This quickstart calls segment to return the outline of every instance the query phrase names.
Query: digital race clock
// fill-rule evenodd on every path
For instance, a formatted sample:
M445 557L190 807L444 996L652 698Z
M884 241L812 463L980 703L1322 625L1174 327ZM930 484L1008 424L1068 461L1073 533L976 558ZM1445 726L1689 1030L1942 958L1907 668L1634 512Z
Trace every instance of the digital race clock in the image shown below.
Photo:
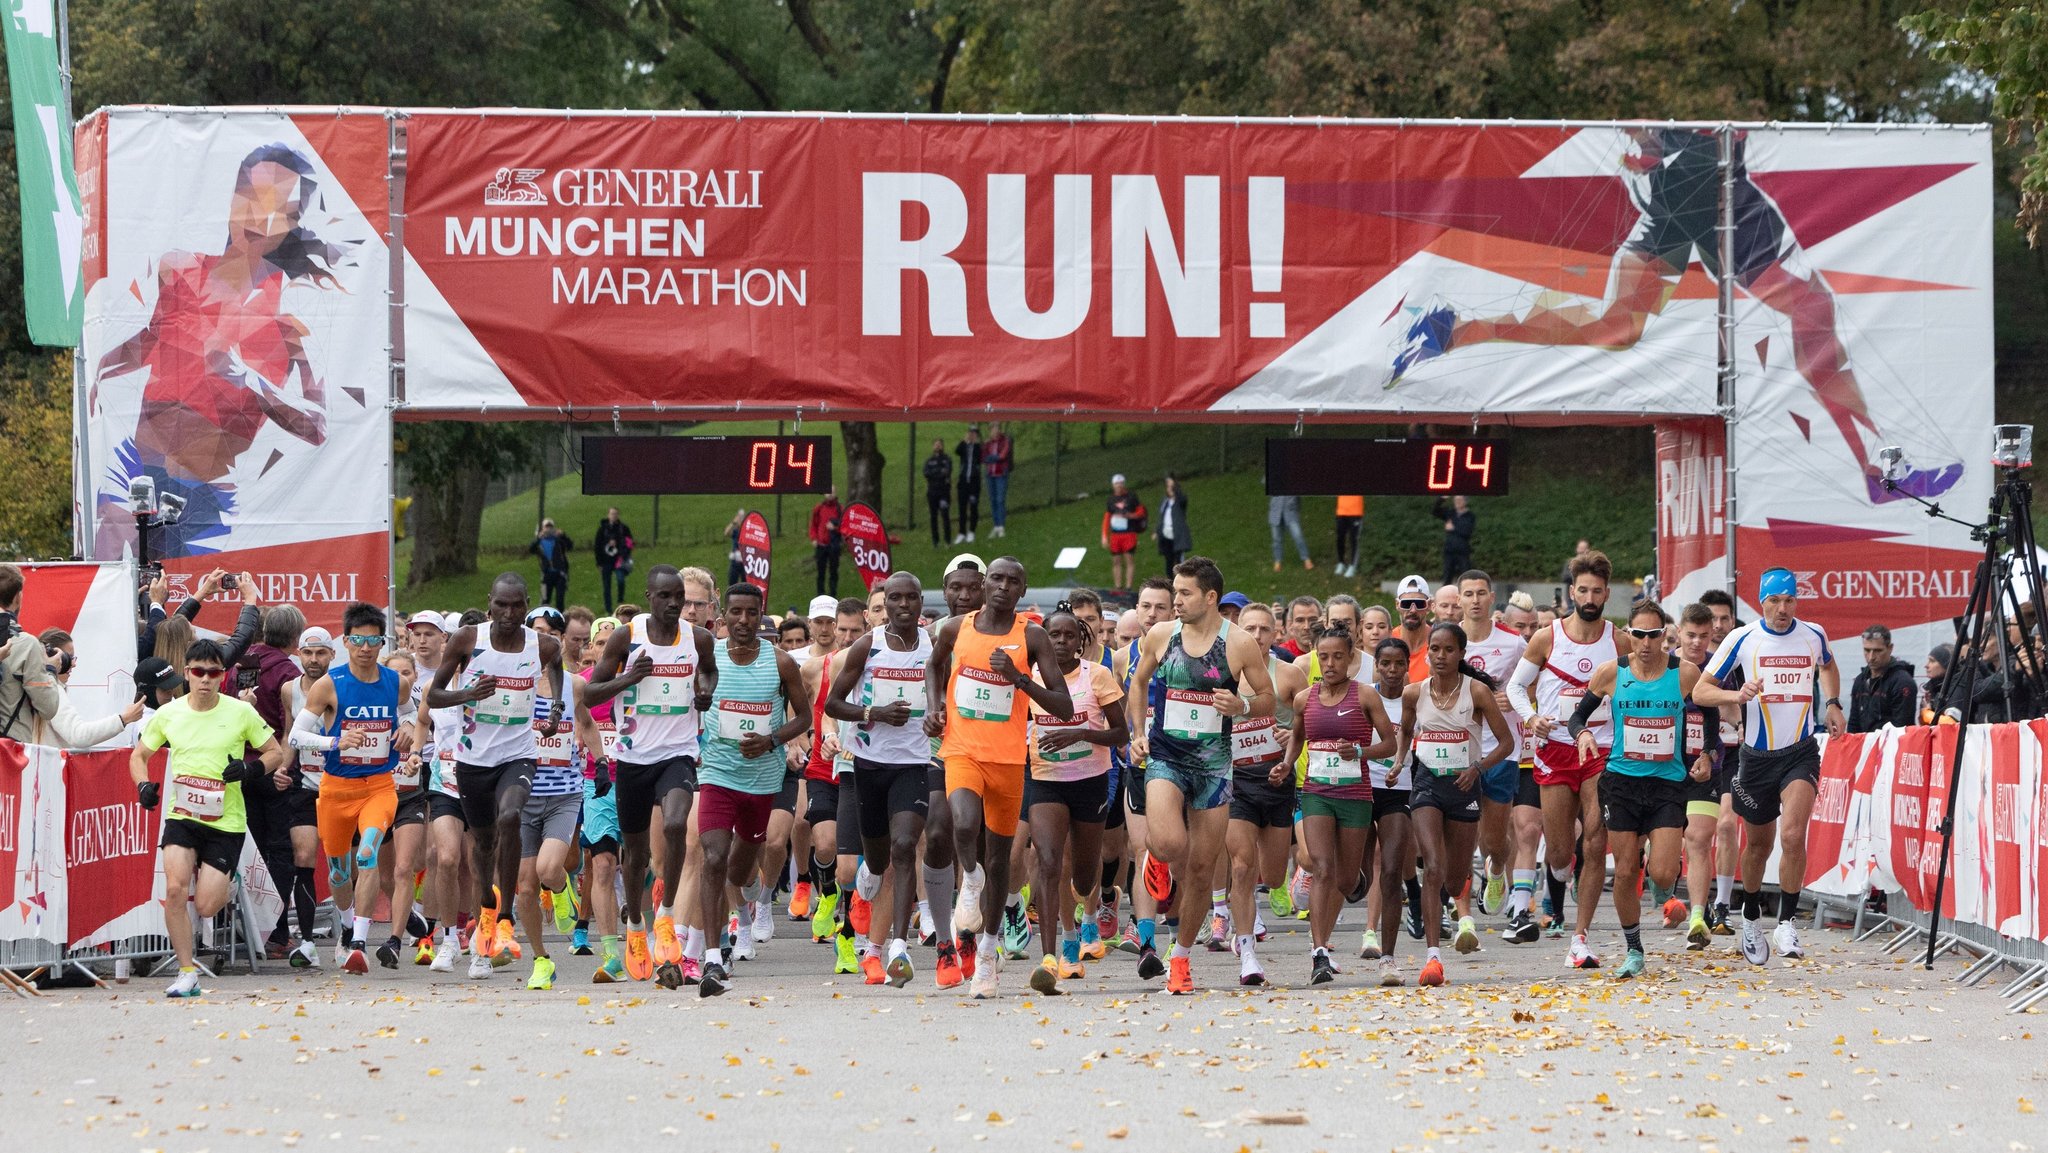
M582 490L585 495L726 494L821 493L833 487L832 444L830 436L761 436L592 436L582 439Z
M1425 439L1307 438L1268 438L1266 442L1266 489L1270 496L1397 495L1504 495L1508 488L1508 448L1506 440L1461 438Z

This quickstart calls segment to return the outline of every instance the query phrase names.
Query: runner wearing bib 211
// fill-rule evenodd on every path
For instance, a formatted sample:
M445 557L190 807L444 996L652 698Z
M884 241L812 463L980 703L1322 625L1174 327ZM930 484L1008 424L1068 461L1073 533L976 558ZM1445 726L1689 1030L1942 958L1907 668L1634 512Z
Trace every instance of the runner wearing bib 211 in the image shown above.
M1745 958L1758 965L1767 963L1773 945L1784 957L1804 957L1793 922L1806 865L1806 826L1816 797L1820 763L1815 704L1831 737L1845 732L1845 717L1839 700L1840 672L1821 629L1797 619L1798 585L1792 573L1781 568L1764 572L1757 587L1762 619L1731 631L1713 655L1695 699L1703 706L1734 704L1743 707L1743 742L1731 785L1735 811L1747 828L1741 863L1743 913L1740 940ZM1763 873L1775 838L1780 849L1778 924L1767 943L1760 925ZM1739 674L1743 680L1739 690L1726 687Z
M1214 561L1193 555L1174 567L1173 604L1177 620L1155 624L1140 641L1133 683L1147 688L1129 697L1132 761L1145 763L1148 851L1166 862L1179 885L1178 935L1169 960L1167 989L1174 994L1192 994L1191 948L1203 924L1202 902L1211 891L1211 876L1226 834L1232 782L1231 720L1272 715L1275 700L1265 655L1246 632L1231 627L1218 610L1224 580Z

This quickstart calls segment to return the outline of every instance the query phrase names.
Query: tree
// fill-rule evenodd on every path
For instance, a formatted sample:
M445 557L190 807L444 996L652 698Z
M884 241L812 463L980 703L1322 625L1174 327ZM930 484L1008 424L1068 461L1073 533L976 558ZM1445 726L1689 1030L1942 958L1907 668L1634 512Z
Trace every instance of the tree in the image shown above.
M0 557L60 557L72 555L71 520L72 390L69 352L37 356L9 355L0 371L0 475L8 478L7 499L0 501Z
M489 483L533 462L541 426L522 423L427 422L402 425L395 445L410 474L414 501L408 517L414 543L407 584L411 588L440 577L474 572L485 498Z
M1991 111L2008 122L2007 144L2021 146L2017 176L2020 200L2016 223L2026 234L2029 244L2038 246L2040 230L2048 211L2048 157L2041 149L2043 122L2048 119L2048 5L1991 3L1986 0L1943 3L1903 20L1904 27L1931 44L1931 55L1992 82Z

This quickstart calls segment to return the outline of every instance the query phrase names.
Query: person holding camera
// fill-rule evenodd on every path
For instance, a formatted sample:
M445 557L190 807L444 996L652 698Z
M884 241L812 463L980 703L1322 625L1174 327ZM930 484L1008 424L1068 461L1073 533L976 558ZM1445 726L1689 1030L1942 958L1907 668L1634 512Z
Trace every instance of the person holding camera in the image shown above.
M17 565L0 564L0 737L22 743L50 743L75 748L89 747L110 739L144 714L139 698L118 714L89 722L79 717L70 702L59 675L69 672L64 650L20 629L15 618L21 606L25 577Z
M632 530L622 521L618 507L610 507L594 534L594 549L603 589L604 611L611 612L617 602L626 598L626 579L633 569L634 542Z

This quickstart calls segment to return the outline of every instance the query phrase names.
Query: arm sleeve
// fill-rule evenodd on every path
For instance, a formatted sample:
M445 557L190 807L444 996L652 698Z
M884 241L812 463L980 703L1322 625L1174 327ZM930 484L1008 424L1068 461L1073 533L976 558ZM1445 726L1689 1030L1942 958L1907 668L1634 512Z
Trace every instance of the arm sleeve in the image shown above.
M1567 730L1575 740L1590 721L1593 715L1605 701L1605 697L1588 690L1581 698L1574 712L1567 722Z
M1512 708L1525 724L1535 718L1536 712L1530 692L1540 670L1538 666L1524 658L1518 661L1516 668L1506 687L1506 693Z
M300 709L287 741L295 750L330 751L336 747L337 738L325 734L318 718L308 710Z

